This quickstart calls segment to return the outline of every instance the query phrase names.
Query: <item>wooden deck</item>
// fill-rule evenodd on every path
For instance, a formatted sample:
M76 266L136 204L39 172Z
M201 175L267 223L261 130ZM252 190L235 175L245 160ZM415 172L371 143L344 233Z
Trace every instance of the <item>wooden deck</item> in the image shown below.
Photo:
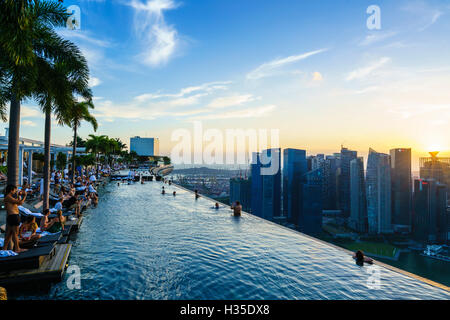
M72 221L66 221L65 226L72 226L72 231L70 232L75 232L79 230L81 226L83 220L83 216Z
M43 259L38 269L24 270L17 270L8 272L0 273L0 285L4 286L18 284L31 281L61 281L62 279L72 246L71 244L57 244L55 247L55 253L51 256L42 257Z

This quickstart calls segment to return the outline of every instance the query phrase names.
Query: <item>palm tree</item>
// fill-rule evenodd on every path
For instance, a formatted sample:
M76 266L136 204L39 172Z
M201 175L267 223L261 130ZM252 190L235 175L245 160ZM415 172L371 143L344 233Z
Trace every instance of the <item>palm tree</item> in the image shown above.
M51 113L55 113L59 125L67 124L67 118L68 110L74 103L74 94L79 95L86 99L92 99L92 93L88 85L89 77L89 70L86 61L79 51L79 60L70 63L62 62L57 62L51 65L46 62L39 59L37 64L39 72L38 80L34 94L45 114L44 167L44 179L43 208L48 210L49 201L50 175L51 122Z
M91 152L95 155L96 159L96 172L98 176L98 166L99 154L103 152L104 152L105 147L105 143L108 138L108 137L104 135L98 136L92 135L92 134L88 136L91 138L86 141L86 151Z
M74 136L72 143L73 150L72 153L72 166L71 179L72 183L74 182L75 172L75 160L77 144L78 140L77 131L81 124L81 121L85 121L90 123L93 127L94 131L97 131L98 127L98 123L95 117L91 114L89 110L94 108L92 101L85 101L79 102L73 104L68 110L65 121L67 125L73 128Z
M58 2L37 0L2 0L0 4L0 67L2 88L0 92L3 96L0 100L0 110L3 102L10 100L8 155L8 184L18 184L20 111L22 100L32 96L37 83L37 79L39 75L38 60L44 61L50 64L65 61L75 61L79 59L79 52L74 44L69 41L63 39L55 32L54 27L63 27L70 16L62 4Z
M126 144L122 142L120 138L116 138L115 141L117 142L119 150L118 151L119 153L123 151L122 150L126 149L127 147L127 145Z

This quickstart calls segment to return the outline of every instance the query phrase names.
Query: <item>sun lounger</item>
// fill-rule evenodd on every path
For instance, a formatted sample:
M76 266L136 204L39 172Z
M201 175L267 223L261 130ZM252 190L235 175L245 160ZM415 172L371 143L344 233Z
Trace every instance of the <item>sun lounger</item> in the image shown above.
M14 270L27 269L32 269L39 268L41 262L43 257L54 254L54 244L48 244L50 245L39 247L35 247L19 254L15 256L0 258L0 272L5 272Z

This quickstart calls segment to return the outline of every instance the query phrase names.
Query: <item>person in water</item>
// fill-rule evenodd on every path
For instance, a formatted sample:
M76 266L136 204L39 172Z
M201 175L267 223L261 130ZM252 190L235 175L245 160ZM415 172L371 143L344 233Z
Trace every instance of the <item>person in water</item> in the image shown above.
M176 196L176 191L173 191L173 196Z
M365 261L365 263L373 264L373 259L370 258L365 256L363 252L360 249L353 254L353 259L355 259L357 264L359 265L363 265Z
M18 206L23 204L25 201L28 194L23 190L18 193L17 187L13 185L8 185L5 189L4 196L5 194L4 200L5 208L7 213L6 224L6 237L5 235L3 250L8 250L11 240L14 245L14 252L19 253L27 250L25 249L21 249L19 243L19 232L20 218Z
M164 196L166 192L165 193L165 189L164 190L163 188L162 193Z
M239 201L236 201L234 205L230 208L233 210L233 215L236 216L241 216L242 206Z
M216 202L215 205L215 209L219 209L219 203Z
M193 191L195 192L195 199L197 199L201 196L198 194L198 190Z

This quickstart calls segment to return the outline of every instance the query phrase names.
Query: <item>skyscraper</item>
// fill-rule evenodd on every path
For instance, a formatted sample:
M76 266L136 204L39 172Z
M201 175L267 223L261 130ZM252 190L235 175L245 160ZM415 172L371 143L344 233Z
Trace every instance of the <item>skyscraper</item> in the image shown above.
M297 149L284 149L283 152L283 215L292 223L298 223L298 216L300 209L300 203L299 198L301 194L301 190L300 190L304 177L303 177L307 170L306 151Z
M321 233L322 229L322 219L323 199L322 186L323 178L322 169L316 169L305 174L305 180L302 186L302 193L300 198L301 204L301 209L298 218L297 226L300 231L304 233L313 235Z
M281 149L269 149L264 151L261 153L254 153L251 168L251 172L252 176L251 180L252 200L252 212L253 214L269 220L281 215L281 172L280 168L281 164ZM262 157L270 159L270 163L263 163L266 161L262 161ZM276 168L272 166L277 166ZM273 168L273 170L268 168Z
M370 148L369 153L366 177L366 189L368 220L368 230L370 234L392 233L391 216L391 186L390 163L390 155L379 153Z
M450 158L437 157L438 152L430 152L431 157L424 158L420 158L420 175L421 179L432 179L443 184L447 185L448 189L450 186Z
M334 156L327 156L323 163L323 178L324 210L334 210L338 208L338 204L337 201L338 197L337 190L337 180L338 162L338 158Z
M281 216L281 149L270 149L263 151L271 160L271 164L262 164L262 168L267 168L275 164L277 165L276 172L272 172L268 174L262 174L262 181L263 185L262 189L263 193L262 206L262 217L268 220L272 220L274 216L275 217Z
M349 227L361 233L366 233L368 228L367 215L367 205L365 185L364 168L363 157L359 157L350 162L350 192L351 196L350 200L351 208L351 212L349 222Z
M394 231L410 232L412 219L412 185L411 181L412 177L411 170L411 149L400 148L390 150L391 162L391 175L392 207L392 222Z
M237 177L230 179L230 205L238 201L240 202L244 211L249 212L251 211L251 179L245 179Z
M341 210L344 217L349 217L350 213L350 162L357 158L357 151L353 151L343 147L341 149L339 166L338 181L338 197L339 209Z
M448 243L448 230L447 203L447 190L446 186L433 180L427 180L419 179L414 181L413 212L413 236L415 240L425 243Z
M261 169L260 154L255 152L252 154L251 173L251 194L252 192L251 201L251 213L258 216L262 216L262 182Z

